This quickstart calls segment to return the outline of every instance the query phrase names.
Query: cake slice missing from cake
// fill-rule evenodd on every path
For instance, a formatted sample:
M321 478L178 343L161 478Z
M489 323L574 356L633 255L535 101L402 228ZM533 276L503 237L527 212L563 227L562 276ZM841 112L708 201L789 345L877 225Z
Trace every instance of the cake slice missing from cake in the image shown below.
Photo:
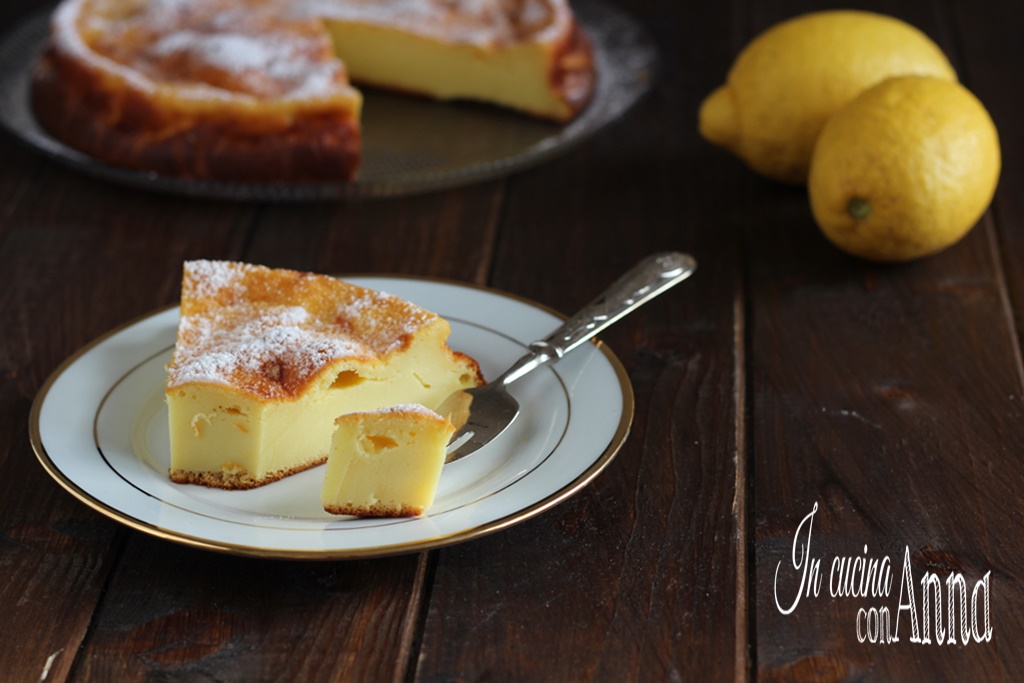
M194 261L185 263L178 339L168 371L166 394L169 411L172 481L230 489L254 488L325 462L337 416L413 402L434 409L454 390L484 383L476 361L447 347L450 326L443 318L394 296L362 288L331 277L232 262Z
M371 517L392 517L420 515L433 504L445 459L447 443L456 429L449 420L418 404L409 404L368 412L350 413L338 417L321 494L323 508L332 514Z

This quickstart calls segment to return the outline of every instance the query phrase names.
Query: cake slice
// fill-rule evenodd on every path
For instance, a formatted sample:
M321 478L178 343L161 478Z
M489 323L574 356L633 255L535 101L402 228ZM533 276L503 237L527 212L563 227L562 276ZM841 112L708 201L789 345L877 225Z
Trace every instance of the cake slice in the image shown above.
M324 509L332 514L371 517L394 517L420 515L432 505L446 455L446 445L456 429L449 420L418 404L407 404L370 412L349 413L338 417L326 470L321 496Z
M230 489L255 488L326 461L336 418L342 414L410 403L436 408L452 391L484 383L475 360L446 346L451 327L443 318L394 296L363 288L326 276L231 262L191 261L184 265L180 322L166 387L170 432L170 476L173 481Z

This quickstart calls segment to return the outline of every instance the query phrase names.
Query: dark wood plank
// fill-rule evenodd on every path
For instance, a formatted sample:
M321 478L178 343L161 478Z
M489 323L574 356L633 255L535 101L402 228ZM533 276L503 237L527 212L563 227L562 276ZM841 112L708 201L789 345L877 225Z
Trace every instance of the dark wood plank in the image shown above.
M1009 27L1020 19L1021 9L1013 3L994 3L983 12L975 12L960 4L951 5L951 20L958 28L954 44L958 55L962 80L988 109L999 132L1002 156L1002 171L995 204L992 208L992 222L985 224L997 230L992 243L998 250L1007 283L1007 295L1013 307L1018 334L1024 323L1024 236L1018 228L1024 218L1024 196L1017 190L1024 182L1024 128L1019 122L1024 119L1024 79L1014 66L1021 58L1021 45L1015 32L1010 30L992 31L991 26Z
M745 179L739 201L760 220L744 235L750 272L751 421L753 450L756 575L756 664L759 678L768 681L911 680L1019 680L1024 597L1016 569L1022 561L1024 524L1016 510L1024 482L1021 384L1016 332L1007 313L1006 285L994 253L990 216L958 246L934 258L903 266L876 266L845 257L825 242L810 219L805 192ZM990 571L992 642L975 642L940 645L932 622L929 644L913 642L909 612L898 610L905 553L909 556L920 636L923 632L922 578L930 571L942 581L942 623L948 626L947 576L963 575L968 591ZM887 559L893 579L888 594L864 597L831 594L836 558ZM952 22L943 4L921 3L867 3L866 7L903 17L937 39L964 73L955 44L967 27ZM791 560L799 524L816 506L809 557L821 561L821 593L805 597L786 615L798 592L799 573ZM889 610L895 642L883 644L860 640L857 622L872 610ZM800 8L760 2L754 24L762 27ZM1003 84L1012 78L1009 63L985 62L976 66ZM999 35L1005 28L986 15L986 36ZM935 618L935 597L931 597L931 620Z
M246 255L251 260L276 266L330 273L391 273L411 276L444 278L480 284L485 281L493 255L505 190L503 180L449 191L399 199L302 206L284 205L268 207L264 212Z
M697 100L714 85L690 68L694 44L715 45L700 34L730 35L730 16L710 7L634 3L630 6L656 31L664 62L663 75L651 97L624 121L572 155L512 180L492 284L569 313L586 303L619 274L649 252L667 249L691 250L701 263L695 278L613 328L604 338L626 365L638 399L631 438L604 474L574 498L536 518L495 535L439 552L416 680L468 680L483 675L499 680L744 680L747 674L745 588L745 492L740 401L743 383L737 337L743 337L736 216L718 208L729 200L719 180L723 167L695 137ZM701 57L725 59L727 44Z
M0 623L0 669L7 680L38 680L45 671L47 681L62 680L70 670L121 546L116 526L77 501L46 476L34 457L28 439L27 423L32 399L47 375L67 356L99 334L175 299L181 260L200 251L229 255L243 243L252 213L240 207L193 204L111 188L62 171L47 164L33 175L27 189L10 180L10 165L0 177L0 194L13 197L0 216L0 328L4 329L2 382L0 392L0 557L5 579L0 591L5 617ZM5 158L22 160L17 152Z
M1015 644L1021 636L1023 598L1013 570L1020 560L1022 525L1014 509L1024 477L1017 455L1023 447L1020 380L1014 369L1016 351L985 231L979 231L957 248L926 263L896 268L873 267L830 253L828 245L815 242L811 226L797 217L803 197L767 192L763 201L762 237L751 240L754 319L751 328L757 577L757 663L765 680L965 680L985 671L985 680L1015 680L1021 664ZM904 548L911 552L916 589L924 572L964 574L971 586L991 570L996 613L994 643L955 647L912 645L906 613L900 624L900 645L865 645L857 641L857 609L884 606L897 613ZM820 507L814 522L813 557L821 560L826 583L819 598L802 602L796 615L784 616L775 603L775 571L788 568L798 523L817 503ZM834 557L862 557L890 558L895 573L891 594L879 599L832 598L827 587ZM782 606L795 595L796 579L790 578L779 591Z
M426 555L353 562L300 562L234 557L185 548L137 534L130 541L74 669L75 681L143 681L158 676L180 680L265 681L402 681L419 606L417 586L422 585Z

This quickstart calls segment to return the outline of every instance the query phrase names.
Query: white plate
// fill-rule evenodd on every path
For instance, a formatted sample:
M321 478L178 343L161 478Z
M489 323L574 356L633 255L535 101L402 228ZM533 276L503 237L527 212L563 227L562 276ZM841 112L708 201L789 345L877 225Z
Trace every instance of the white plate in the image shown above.
M44 468L73 495L100 512L135 529L181 543L229 553L273 557L337 559L386 555L432 548L474 538L524 520L557 504L585 486L610 462L626 438L633 414L633 395L626 373L615 355L601 344L586 344L553 366L540 369L513 385L512 390L524 410L509 432L471 456L445 466L434 505L421 518L363 519L330 516L319 507L322 466L251 491L228 491L172 483L167 476L169 457L167 417L164 395L165 369L176 337L178 307L162 310L103 336L75 354L53 373L37 395L30 418L31 443ZM486 377L494 377L523 354L529 342L546 336L560 323L560 317L536 304L497 291L437 281L405 278L359 277L348 281L395 294L446 317L453 327L449 345L478 359Z

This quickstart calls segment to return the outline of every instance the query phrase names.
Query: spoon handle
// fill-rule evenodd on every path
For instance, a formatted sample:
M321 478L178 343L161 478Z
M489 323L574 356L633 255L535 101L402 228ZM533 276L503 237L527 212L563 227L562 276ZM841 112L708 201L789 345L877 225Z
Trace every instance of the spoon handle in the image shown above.
M514 365L499 380L505 384L509 384L539 366L559 359L630 313L687 278L696 270L696 261L689 255L677 252L666 252L651 255L643 259L611 285L608 289L544 339L530 343L531 353Z

